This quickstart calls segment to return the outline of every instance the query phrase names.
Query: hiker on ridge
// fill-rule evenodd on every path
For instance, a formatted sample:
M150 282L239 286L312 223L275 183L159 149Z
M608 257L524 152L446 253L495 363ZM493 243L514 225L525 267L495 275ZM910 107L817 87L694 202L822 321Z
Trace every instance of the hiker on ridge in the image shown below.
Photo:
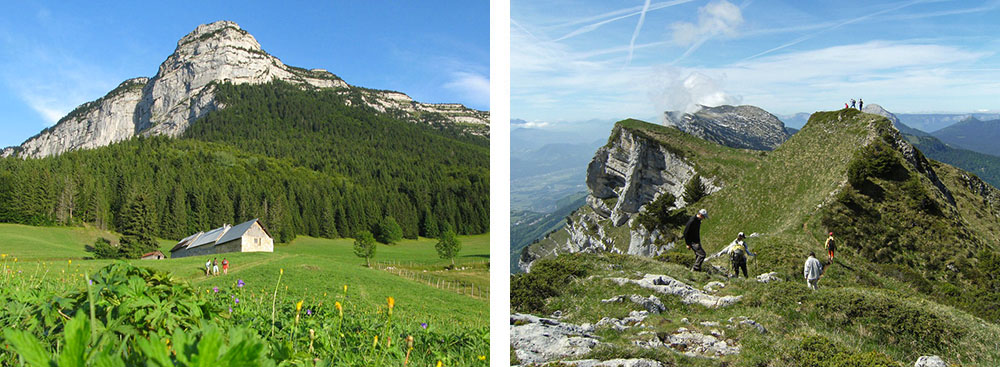
M731 260L734 277L739 277L739 270L743 270L744 277L749 278L747 268L747 256L757 256L749 250L748 245L745 240L745 236L743 232L740 232L737 238L729 245L728 250Z
M828 255L830 263L833 261L836 247L834 236L834 234L832 231L828 233L829 236L825 243L825 246L828 252Z
M685 240L687 248L693 250L695 254L695 260L692 269L694 271L701 271L702 263L707 255L701 245L700 232L700 225L702 220L707 218L707 209L700 209L696 215L691 217L688 221L683 232L683 236Z
M809 256L806 261L804 267L804 276L807 281L807 286L811 289L816 290L818 281L823 272L823 267L819 260L815 258L815 252L810 252Z
M850 106L851 108L855 108L856 105L856 101L852 98L850 101Z
M863 100L859 98L859 105L858 109L861 110L863 110Z

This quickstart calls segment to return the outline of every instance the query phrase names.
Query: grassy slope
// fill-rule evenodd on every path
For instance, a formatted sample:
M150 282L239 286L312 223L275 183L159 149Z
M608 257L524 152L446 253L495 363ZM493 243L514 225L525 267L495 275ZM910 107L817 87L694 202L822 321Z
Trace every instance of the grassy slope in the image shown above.
M280 268L285 270L278 293L278 302L293 302L302 299L322 301L324 294L341 294L346 283L351 297L358 297L363 308L372 309L385 304L385 297L393 296L396 301L396 310L404 321L417 323L426 322L439 328L449 329L488 326L489 300L429 286L422 282L406 279L386 271L366 268L363 261L352 253L353 240L300 237L291 243L277 246L274 253L232 253L223 255L232 263L229 276L204 277L204 263L210 255L155 261L132 260L134 264L172 273L176 277L192 282L196 289L208 290L215 286L230 287L240 278L246 283L245 291L254 292L250 301L270 302ZM114 233L78 228L52 228L2 224L0 228L0 246L9 263L14 256L18 258L17 269L51 278L83 282L80 277L67 277L64 272L75 274L93 271L111 262L107 260L78 260L90 255L82 249L98 236L112 236ZM423 275L454 281L458 280L488 289L488 269L483 262L489 259L489 234L472 236L459 236L464 245L455 263L466 264L467 270L447 272L440 269L449 262L439 259L434 249L435 239L405 240L394 246L379 245L374 261L392 261L404 263L403 267L415 269ZM161 241L161 248L172 246L172 241ZM71 265L66 259L74 259Z
M850 244L841 244L836 265L825 274L820 292L810 293L801 283L802 262L809 251L823 253L824 228L820 225L821 206L833 200L831 194L846 183L846 169L855 151L872 135L873 127L885 123L880 117L851 110L816 113L804 128L776 150L762 157L759 153L707 146L670 133L666 128L631 120L618 124L644 133L676 149L708 154L705 159L696 158L702 172L711 172L711 165L721 160L735 162L742 168L727 181L723 172L725 188L697 205L709 209L710 216L701 229L707 252L717 251L734 238L738 231L763 233L748 242L760 256L750 265L753 274L776 271L788 282L777 285L765 285L754 282L730 281L722 294L744 294L744 300L729 309L713 310L681 304L671 297L663 297L669 311L647 323L659 331L675 331L684 316L696 321L724 321L730 317L747 316L760 322L773 332L764 336L739 329L734 331L747 351L737 357L725 358L741 365L795 365L787 362L804 336L818 334L857 351L881 351L904 363L911 363L920 355L939 353L950 361L994 366L1000 359L1000 353L990 341L1000 337L1000 328L960 310L930 301L908 284L877 275L873 264L854 250ZM600 280L576 282L548 305L552 309L563 309L572 321L594 323L602 316L624 317L632 306L601 304L598 300L621 294L646 294L650 291L617 286ZM689 273L684 266L635 257L607 255L575 255L595 270L589 275L623 275L598 263L619 263L625 274L662 273L677 277L698 287L721 277ZM969 227L996 237L996 221L981 208L981 200L960 193L956 198L959 212L966 216ZM639 331L603 335L610 341L622 340L616 346L593 352L595 357L651 354L630 346L627 336ZM931 347L919 341L941 333L904 333L923 326L925 320L934 325L948 325L958 332ZM873 315L871 319L848 317L849 308L871 305L885 308L891 317ZM935 164L935 168L948 187L958 187L958 171L950 166ZM672 354L656 352L652 357L686 364L705 363ZM724 259L717 259L713 264L728 267ZM682 246L679 255L689 256ZM915 315L917 322L904 318Z

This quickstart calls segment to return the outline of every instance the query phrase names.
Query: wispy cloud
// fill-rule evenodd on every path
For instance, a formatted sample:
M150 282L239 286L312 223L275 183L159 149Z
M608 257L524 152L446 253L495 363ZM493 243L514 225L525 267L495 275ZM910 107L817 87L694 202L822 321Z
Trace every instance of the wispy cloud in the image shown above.
M575 26L581 24L585 24L584 26L576 28L562 36L554 39L554 41L561 41L597 30L601 27L610 23L635 16L641 16L649 12L667 8L691 2L695 0L676 0L657 3L652 3L648 1L641 7L633 7L617 10L563 23L552 28L560 28L568 26Z
M869 14L844 20L836 23L830 24L816 32L798 37L790 42L778 46L761 52L746 58L748 60L769 54L798 44L815 37L825 32L846 26L852 24L861 22L881 16L884 14L893 12L915 5L930 2L926 0L916 0L897 4L891 7Z
M0 43L0 81L7 85L10 90L21 99L43 119L47 125L52 125L80 104L101 97L121 81L111 73L99 66L86 63L68 52L48 46L43 42L30 39L16 39L12 37L2 37ZM47 16L47 12L41 11L39 17Z
M649 8L650 4L650 0L646 0L643 8L641 12L640 17L634 31L629 44L628 51L628 55L625 62L626 66L631 63L635 45L636 40L642 27L645 20L646 14Z
M490 102L490 82L488 78L476 73L458 71L460 72L453 72L451 76L451 80L444 85L444 87L455 91L463 95L465 100L468 100L477 106L485 106L488 110Z

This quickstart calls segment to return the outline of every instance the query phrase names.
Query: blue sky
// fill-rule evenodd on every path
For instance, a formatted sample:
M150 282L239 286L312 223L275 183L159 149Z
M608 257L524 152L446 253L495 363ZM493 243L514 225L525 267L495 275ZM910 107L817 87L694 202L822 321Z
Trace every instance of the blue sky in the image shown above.
M1000 87L1000 1L809 1L713 0L543 1L511 0L511 116L528 122L514 125L532 127L592 119L653 118L665 110L692 110L696 104L753 104L776 114L838 109L850 98L862 98L897 113L1000 111Z
M160 63L172 53L178 40L199 25L219 20L232 20L252 34L266 51L292 66L327 69L353 85L401 91L422 102L459 102L476 109L489 109L489 3L484 1L428 2L396 1L335 1L291 2L257 1L229 2L184 1L158 2L113 2L109 3L6 1L0 4L0 115L0 147L18 144L56 121L78 105L101 97L127 78L155 75Z

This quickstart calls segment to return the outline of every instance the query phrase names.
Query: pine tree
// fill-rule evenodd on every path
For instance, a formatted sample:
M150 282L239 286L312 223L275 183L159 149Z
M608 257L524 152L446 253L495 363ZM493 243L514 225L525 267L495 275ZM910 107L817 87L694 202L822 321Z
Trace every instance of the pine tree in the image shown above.
M429 208L425 207L423 215L422 228L423 236L429 238L436 238L440 233L438 224L434 217Z
M705 188L702 182L699 174L695 174L688 182L685 186L685 190L683 196L685 203L689 205L694 203L698 201L706 195Z
M126 206L122 219L122 226L121 231L123 235L120 242L120 250L124 258L139 258L143 254L155 250L158 246L152 235L154 228L152 212L148 198L143 194L137 194L133 198Z

